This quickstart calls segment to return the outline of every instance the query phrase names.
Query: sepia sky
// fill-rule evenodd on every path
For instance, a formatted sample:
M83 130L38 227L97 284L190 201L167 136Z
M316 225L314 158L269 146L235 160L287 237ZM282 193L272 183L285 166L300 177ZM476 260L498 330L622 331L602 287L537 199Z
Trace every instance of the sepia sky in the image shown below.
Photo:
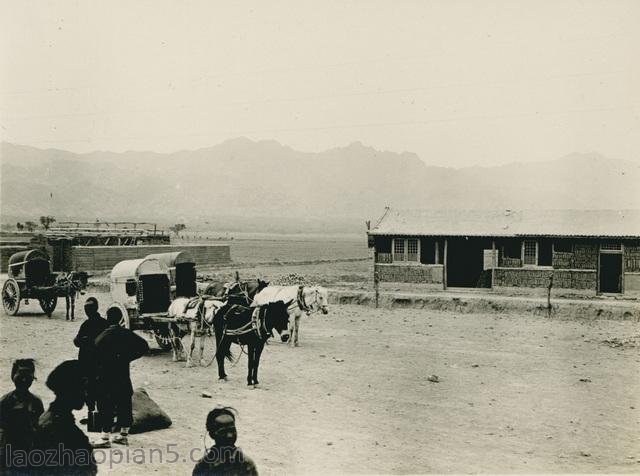
M207 147L237 136L276 140L299 150L318 151L359 141L379 149L416 152L426 163L456 167L554 159L573 152L600 152L605 156L640 161L640 1L513 1L299 1L50 1L0 0L0 138L10 142L82 152L97 150L151 150L161 152Z

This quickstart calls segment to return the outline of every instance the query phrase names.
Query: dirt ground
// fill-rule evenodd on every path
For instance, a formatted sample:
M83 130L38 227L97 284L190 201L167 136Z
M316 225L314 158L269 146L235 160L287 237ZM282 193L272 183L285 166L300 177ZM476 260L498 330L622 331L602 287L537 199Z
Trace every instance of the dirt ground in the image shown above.
M640 355L637 323L612 321L572 322L522 315L470 315L410 309L377 310L361 306L333 306L329 315L303 318L300 347L292 349L276 341L267 346L262 358L259 389L246 388L246 356L235 366L227 365L230 381L218 383L215 368L184 368L184 362L174 364L167 353L155 353L132 364L133 386L144 386L174 421L170 429L132 436L128 454L99 453L100 473L133 474L188 474L193 466L189 452L196 458L202 455L205 415L216 404L227 404L239 409L239 444L255 461L262 474L301 473L423 473L640 472ZM38 312L36 303L22 309L22 315L0 317L1 392L11 390L8 369L13 358L36 357L39 378L32 389L48 404L53 397L43 384L49 371L60 361L77 356L72 340L83 318L66 323L62 301L51 320ZM101 292L96 296L103 306L111 300ZM202 398L202 391L210 392L214 398ZM428 380L430 375L438 375L439 383Z

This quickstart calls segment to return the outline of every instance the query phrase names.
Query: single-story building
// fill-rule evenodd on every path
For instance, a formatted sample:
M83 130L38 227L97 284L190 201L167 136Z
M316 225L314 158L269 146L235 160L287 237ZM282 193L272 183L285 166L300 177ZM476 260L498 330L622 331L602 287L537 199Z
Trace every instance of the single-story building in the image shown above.
M547 288L552 277L552 288L578 290L591 294L640 294L640 211L582 210L497 211L477 210L398 210L387 208L381 218L368 230L371 270L374 281L381 283L412 283L429 285L443 289L454 287L502 288L506 287Z

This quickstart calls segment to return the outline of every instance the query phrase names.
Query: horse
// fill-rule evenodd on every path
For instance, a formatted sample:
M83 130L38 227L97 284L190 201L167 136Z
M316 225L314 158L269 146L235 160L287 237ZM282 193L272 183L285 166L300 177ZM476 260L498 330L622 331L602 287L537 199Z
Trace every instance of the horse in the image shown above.
M266 342L274 329L279 332L283 332L287 327L289 318L287 310L291 302L277 301L253 308L240 305L232 305L224 314L220 312L216 313L213 320L217 344L216 357L218 368L219 379L223 380L227 379L224 366L224 359L232 360L231 343L248 346L248 364L247 385L258 386L258 370L262 351Z
M64 296L66 305L66 320L75 321L75 302L79 293L83 294L88 282L89 275L83 271L72 271L67 273L63 273L57 276L55 284L57 296Z
M318 286L269 286L256 295L251 306L255 307L280 300L292 303L288 306L289 324L288 329L289 333L288 342L290 346L298 346L298 339L300 320L303 313L309 315L320 310L324 315L328 314L328 294L325 288ZM283 342L287 341L285 336L280 335Z
M192 298L178 298L172 302L168 310L168 317L180 318L188 320L190 340L186 354L186 367L192 367L194 364L193 356L196 344L196 338L200 338L199 353L200 357L198 361L199 365L204 366L210 365L211 361L206 362L204 356L205 341L207 336L213 336L213 317L225 304L225 302L213 299L206 299L202 297L196 297ZM181 351L185 351L180 341L180 349L176 349L177 345L172 346L174 353L174 361L178 361L177 354ZM174 336L176 332L174 329Z
M224 314L234 305L250 306L255 294L268 286L269 282L258 279L249 281L226 283L213 283L207 286L203 294L193 298L179 298L173 301L168 312L168 316L173 317L184 318L188 320L190 340L186 354L186 367L193 367L193 355L196 344L196 338L200 338L200 365L209 365L203 358L206 337L210 335L214 316L218 313ZM179 360L179 354L185 351L179 339L172 341L173 361ZM173 334L178 334L174 329Z

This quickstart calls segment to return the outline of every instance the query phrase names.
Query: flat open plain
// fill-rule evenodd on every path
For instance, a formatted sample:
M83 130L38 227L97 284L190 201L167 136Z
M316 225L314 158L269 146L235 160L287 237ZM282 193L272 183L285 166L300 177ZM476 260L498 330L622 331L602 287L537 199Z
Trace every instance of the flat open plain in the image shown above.
M134 474L186 474L191 470L190 450L196 458L202 454L205 414L217 403L232 405L239 410L239 444L255 460L262 474L303 473L530 472L640 472L640 365L638 323L623 321L572 321L513 314L466 314L408 309L391 310L345 305L332 307L329 316L316 315L302 319L300 348L290 348L276 340L264 349L260 371L261 388L251 389L245 385L246 359L243 355L236 366L227 365L230 381L218 382L215 368L184 368L184 362L173 363L169 354L156 352L132 364L133 386L143 386L174 420L170 429L132 436L128 462L109 465L109 458L119 460L118 453L99 454L101 473ZM39 379L32 389L48 404L53 396L43 384L49 371L60 361L77 356L72 340L84 316L73 322L65 322L63 300L51 319L45 318L35 303L22 307L20 316L0 318L0 361L5 372L0 376L0 391L10 390L9 363L16 357L36 357ZM94 293L104 308L111 301L107 293ZM164 449L164 464L160 464L157 451L150 462L152 448ZM602 342L611 338L621 339L618 348ZM213 399L201 397L203 390L212 393ZM440 382L428 381L429 375L438 375Z

